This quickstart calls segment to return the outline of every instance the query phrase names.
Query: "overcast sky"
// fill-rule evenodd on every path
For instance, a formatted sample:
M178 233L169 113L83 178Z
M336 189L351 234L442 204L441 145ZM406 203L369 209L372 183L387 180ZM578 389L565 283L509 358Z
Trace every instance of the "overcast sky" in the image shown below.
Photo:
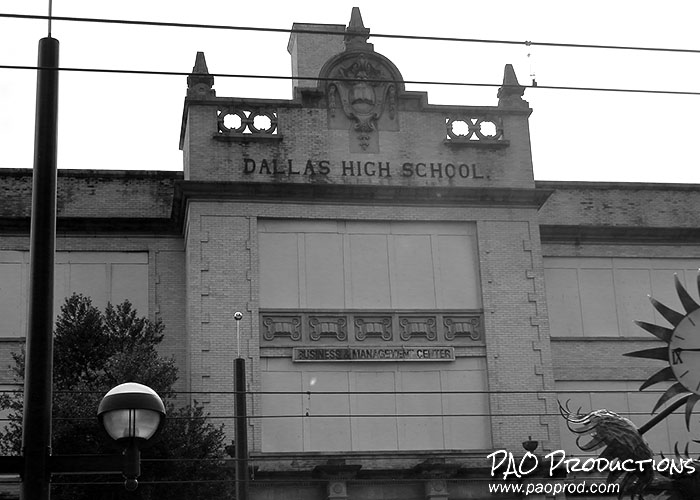
M294 1L285 0L237 1L123 0L112 2L89 0L53 0L54 16L105 18L291 29L292 22L347 24L352 7L359 5L365 25L374 33L526 41L700 49L697 23L700 16L700 2L690 1L479 1L404 2L373 0ZM696 152L700 134L700 96L550 90L539 87L524 93L533 110L530 120L535 179L546 180L700 183L700 163ZM667 90L700 92L700 54L569 48L370 38L376 50L394 61L406 80L489 83L501 83L504 64L513 63L520 83L530 85L533 71L539 85ZM187 78L183 76L150 76L64 72L60 78L58 168L101 169L182 170L182 155L177 147ZM53 36L60 41L62 67L150 70L191 72L197 50L205 52L210 73L291 75L291 64L287 49L289 34L185 28L144 27L53 21ZM32 168L36 71L0 69L0 168ZM0 18L0 65L36 65L38 40L47 34L47 21ZM291 99L291 81L215 78L217 96ZM407 85L408 90L425 90L432 104L497 105L496 88ZM49 0L0 0L0 13L47 15Z

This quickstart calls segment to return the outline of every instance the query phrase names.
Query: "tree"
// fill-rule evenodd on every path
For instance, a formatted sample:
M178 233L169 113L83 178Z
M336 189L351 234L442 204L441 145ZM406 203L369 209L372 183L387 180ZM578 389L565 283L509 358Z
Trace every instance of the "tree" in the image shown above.
M123 382L137 382L151 387L165 400L167 430L159 435L151 445L142 451L144 462L138 491L128 494L119 485L105 486L105 482L120 481L116 476L57 476L52 483L52 498L77 500L130 498L148 500L158 498L181 499L205 498L209 499L230 498L233 487L232 474L224 462L225 451L223 426L212 425L200 404L178 405L173 387L177 379L177 368L173 360L160 356L156 348L163 338L164 324L139 316L128 301L114 307L110 303L102 313L86 296L74 295L66 299L56 323L54 338L54 376L52 454L92 454L119 453L118 449L97 423L96 410L100 400L109 389ZM9 411L9 424L0 433L0 454L19 454L21 448L22 394L10 393L0 397L0 407ZM14 362L13 370L19 383L24 379L24 352L13 354ZM87 482L103 484L66 484L67 483ZM163 459L153 462L147 459Z

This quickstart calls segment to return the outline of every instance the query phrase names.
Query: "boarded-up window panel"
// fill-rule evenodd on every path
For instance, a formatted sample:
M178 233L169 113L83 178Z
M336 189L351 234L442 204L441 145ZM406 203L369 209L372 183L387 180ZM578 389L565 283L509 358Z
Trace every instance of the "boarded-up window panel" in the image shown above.
M26 320L24 320L26 314L26 310L23 306L24 287L22 277L23 267L22 263L11 262L9 263L0 263L0 337L18 337L26 335Z
M293 233L261 233L259 249L260 271L260 300L262 308L300 308L299 265L297 235Z
M551 336L583 336L583 328L578 278L576 269L554 268L545 269L545 279Z
M463 360L466 370L448 370L442 372L443 399L445 436L446 449L488 449L491 445L490 424L488 396L484 360L477 358Z
M439 300L438 307L442 309L481 309L481 298L479 274L477 265L478 261L475 238L471 236L449 236L443 235L436 237L438 245L438 269L437 273L439 277Z
M584 336L615 336L619 335L612 275L612 269L580 269L579 273L584 331Z
M341 451L351 449L351 432L348 372L321 371L319 372L307 372L303 374L304 392L312 392L306 403L309 413L309 417L304 419L305 439L305 448L310 451ZM338 394L312 394L315 392L329 392ZM338 415L336 416L320 416L322 415Z
M57 252L55 256L54 279L54 312L58 315L67 298L73 293L79 293L90 297L94 305L99 308L104 308L108 302L119 303L128 298L138 309L140 315L148 316L148 291L149 285L147 252ZM24 336L26 332L26 320L28 304L29 270L29 253L25 251L0 251L0 336ZM20 325L11 328L2 325Z
M633 321L644 321L669 327L666 320L653 308L648 299L648 295L677 311L684 312L674 285L674 274L676 274L689 293L698 301L697 279L699 260L678 259L549 257L545 259L545 278L552 336L577 335L582 333L569 333L572 329L562 328L573 321L572 317L566 315L565 310L576 315L575 309L561 307L563 303L569 303L569 299L579 300L579 308L587 311L585 335L602 335L601 330L609 331L605 335L638 336L647 337L646 333L635 325ZM569 275L577 280L576 286L586 294L579 299L566 296L574 288L564 276ZM596 309L600 312L599 304L607 300L611 302L602 308L604 316L596 315ZM604 275L609 270L613 273L614 281L612 286ZM614 305L617 315L617 324L613 323L611 310ZM594 322L599 322L598 328L592 329ZM598 272L598 277L593 277Z
M54 311L55 315L60 315L62 306L65 304L66 298L71 296L70 285L70 264L66 263L57 263L54 268Z
M399 373L401 383L400 390L401 394L397 397L397 405L399 416L398 420L399 438L399 450L441 449L445 447L441 414L443 414L439 371L407 371Z
M389 261L386 235L353 234L348 236L349 240L350 262L350 278L351 301L347 306L351 308L362 309L362 308L371 309L392 308L391 300L389 274Z
M148 294L147 267L141 264L112 264L111 269L111 293L110 301L114 304L120 304L125 300L129 300L140 316L147 314L148 308Z
M260 281L261 308L360 309L476 309L481 307L478 262L473 225L443 223L332 222L310 221L261 221L259 225ZM296 235L297 245L292 241Z
M352 413L358 415L379 415L375 417L365 417L353 418L353 449L366 451L381 450L394 450L398 449L397 419L393 417L397 413L395 392L396 382L394 372L355 372L353 376L354 387L350 387L354 394L352 398ZM375 392L379 394L370 394Z
M651 288L649 269L615 269L614 274L618 316L619 320L619 330L621 336L640 336L643 332L634 322L635 320L653 322L653 308L646 297Z
M394 235L391 240L393 244L393 256L391 273L392 285L391 293L394 307L398 309L434 309L436 305L432 252L430 236L424 235L417 236L403 235Z
M70 264L70 275L69 294L77 293L88 296L92 299L92 304L103 310L109 300L108 294L110 289L107 287L108 279L108 267L105 263L97 264L74 264Z
M345 306L344 287L343 239L341 235L334 233L311 233L305 235L305 251L306 307L314 309L340 309Z
M302 385L301 378L301 373L286 372L265 372L261 374L263 387L276 391L291 393L289 394L262 394L262 414L271 418L264 418L264 431L262 435L262 451L275 451L279 452L296 451L303 449L303 423L302 418L303 412L301 390ZM272 418L277 416L290 416L290 418Z
M287 415L289 418L267 418L262 420L263 451L351 451L437 449L484 449L491 447L488 403L486 391L485 360L477 358L460 358L447 370L437 371L412 365L392 364L377 364L376 370L355 371L346 365L328 364L308 372L309 365L296 364L287 358L264 358L264 370L272 376L262 376L263 392L282 391L301 395L301 399L279 394L263 396L263 415ZM296 438L280 441L279 449L275 439L265 437L286 432L293 436L303 435L303 443ZM448 412L467 415L452 418L442 417ZM440 391L463 391L459 394L449 395ZM320 394L333 391L338 394ZM474 390L474 394L463 393Z

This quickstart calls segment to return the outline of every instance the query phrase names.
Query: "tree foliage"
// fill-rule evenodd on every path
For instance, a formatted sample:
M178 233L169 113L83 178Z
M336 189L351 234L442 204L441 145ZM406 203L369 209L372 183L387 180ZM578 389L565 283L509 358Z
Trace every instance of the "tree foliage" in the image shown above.
M127 493L118 483L122 480L117 476L55 476L52 483L52 499L157 499L230 498L232 474L225 464L225 435L221 426L215 426L208 419L202 406L195 403L190 405L178 404L173 386L177 379L177 368L173 360L160 356L156 348L163 338L164 324L139 316L128 300L116 306L109 304L103 312L96 308L88 297L75 294L67 299L56 322L54 338L54 375L52 454L94 454L121 453L97 422L96 412L100 400L109 389L124 382L137 382L151 387L163 398L166 408L166 428L142 453L142 473L136 493ZM10 393L0 396L0 408L9 411L9 423L0 433L0 454L21 454L22 393ZM24 375L24 352L14 354L14 372L19 383ZM103 483L92 485L61 484L67 482Z

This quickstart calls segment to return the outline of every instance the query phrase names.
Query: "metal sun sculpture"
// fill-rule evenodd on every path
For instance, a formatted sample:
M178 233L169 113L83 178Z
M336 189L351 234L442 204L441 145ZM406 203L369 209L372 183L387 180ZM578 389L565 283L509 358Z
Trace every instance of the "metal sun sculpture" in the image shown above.
M626 353L626 356L666 361L669 365L649 377L640 387L640 391L658 383L676 381L660 397L652 411L654 413L667 402L680 395L686 395L685 410L686 427L690 430L690 421L693 410L700 397L700 305L690 295L681 283L676 274L674 280L677 293L684 309L685 314L676 311L650 297L653 306L674 328L670 328L640 321L634 321L639 326L667 344L667 346ZM700 291L700 272L698 278L698 288Z
M640 386L640 391L661 382L674 382L659 398L651 413L656 413L659 408L668 403L667 407L639 429L630 420L613 412L603 409L584 414L570 411L568 405L560 407L560 413L565 419L570 430L578 435L575 443L583 452L603 449L599 458L623 461L627 459L638 460L653 459L654 454L642 437L644 433L684 404L686 426L690 431L690 422L694 407L700 399L700 305L691 296L675 274L674 279L677 294L686 313L678 312L650 297L652 305L672 326L672 328L635 320L637 325L666 343L664 347L648 349L626 353L625 356L666 361L669 365L652 375ZM628 493L631 498L643 498L642 494L654 479L652 470L627 473L610 471L608 482L616 481L623 474L619 498ZM697 498L696 493L700 487L700 468L694 473L688 473L674 479L676 489L686 493L682 498ZM583 435L589 435L592 439L584 444L579 441ZM696 281L700 293L700 271ZM676 456L680 457L676 443L675 450ZM687 444L684 455L688 456Z

